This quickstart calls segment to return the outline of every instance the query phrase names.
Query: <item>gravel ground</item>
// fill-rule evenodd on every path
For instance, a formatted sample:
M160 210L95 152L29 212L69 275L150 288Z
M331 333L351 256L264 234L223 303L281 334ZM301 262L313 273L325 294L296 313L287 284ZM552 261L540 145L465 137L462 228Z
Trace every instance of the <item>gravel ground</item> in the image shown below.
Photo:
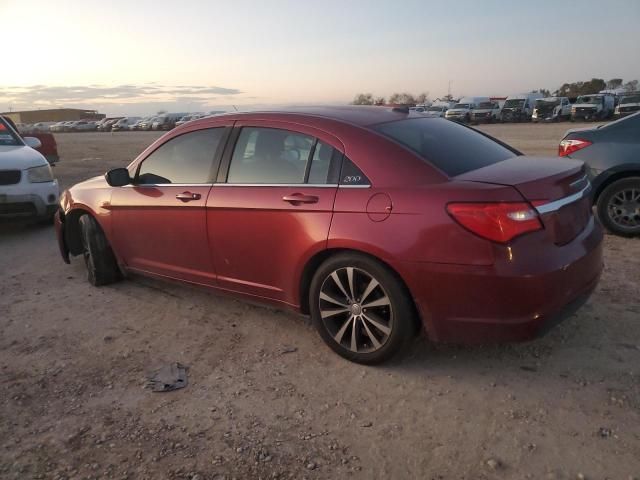
M431 345L419 337L402 357L382 367L368 368L345 362L323 345L306 318L185 287L139 277L97 290L86 282L82 262L76 258L69 267L60 260L51 227L0 224L0 479L50 478L215 479L275 478L570 479L640 479L640 239L606 238L606 268L600 285L588 305L544 337L525 344L473 348ZM62 162L54 170L64 187L130 161L158 135L142 132L110 134L58 134ZM543 125L488 125L482 129L531 155L553 155L567 124ZM189 366L189 387L171 393L153 393L144 386L146 373L173 360Z

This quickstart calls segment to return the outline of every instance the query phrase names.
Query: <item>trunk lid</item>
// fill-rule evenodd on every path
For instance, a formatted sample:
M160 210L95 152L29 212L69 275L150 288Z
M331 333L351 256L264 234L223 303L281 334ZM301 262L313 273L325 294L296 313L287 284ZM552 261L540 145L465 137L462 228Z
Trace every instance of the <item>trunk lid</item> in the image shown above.
M528 201L538 209L542 223L555 244L562 245L571 241L586 227L592 215L590 198L587 194L589 183L584 162L569 159L519 156L459 175L458 180L504 185L513 187Z

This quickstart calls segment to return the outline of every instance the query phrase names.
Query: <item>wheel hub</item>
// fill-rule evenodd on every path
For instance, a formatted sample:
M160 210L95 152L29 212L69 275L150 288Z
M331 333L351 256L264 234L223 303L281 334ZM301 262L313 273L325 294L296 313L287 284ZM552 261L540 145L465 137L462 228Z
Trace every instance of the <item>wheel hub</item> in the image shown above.
M635 228L640 226L640 191L636 189L621 190L613 196L609 203L609 209L611 220L622 227L629 228Z
M388 340L392 332L394 320L391 299L380 283L371 274L360 268L348 266L336 269L326 277L320 289L319 304L320 315L324 325L333 340L342 347L355 353L369 353L380 349Z

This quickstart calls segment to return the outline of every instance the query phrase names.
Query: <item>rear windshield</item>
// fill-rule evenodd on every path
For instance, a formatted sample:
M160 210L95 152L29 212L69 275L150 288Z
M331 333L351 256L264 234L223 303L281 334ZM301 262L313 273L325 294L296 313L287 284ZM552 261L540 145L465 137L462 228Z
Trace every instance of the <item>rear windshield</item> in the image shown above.
M447 120L432 118L418 118L395 121L371 126L374 130L402 144L450 176L455 176L502 161L521 154L472 129Z
M4 120L1 116L0 118L0 146L19 146L23 144L18 137Z

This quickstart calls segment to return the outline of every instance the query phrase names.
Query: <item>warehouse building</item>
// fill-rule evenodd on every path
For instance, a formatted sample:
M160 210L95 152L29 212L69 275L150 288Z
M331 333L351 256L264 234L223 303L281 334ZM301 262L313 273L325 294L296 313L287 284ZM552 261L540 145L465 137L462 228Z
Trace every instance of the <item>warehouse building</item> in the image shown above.
M0 113L0 115L10 118L16 123L29 124L40 122L55 122L81 120L99 120L105 118L105 114L101 114L94 110L88 110L68 108L59 108L57 109L48 109L25 111L16 111Z

